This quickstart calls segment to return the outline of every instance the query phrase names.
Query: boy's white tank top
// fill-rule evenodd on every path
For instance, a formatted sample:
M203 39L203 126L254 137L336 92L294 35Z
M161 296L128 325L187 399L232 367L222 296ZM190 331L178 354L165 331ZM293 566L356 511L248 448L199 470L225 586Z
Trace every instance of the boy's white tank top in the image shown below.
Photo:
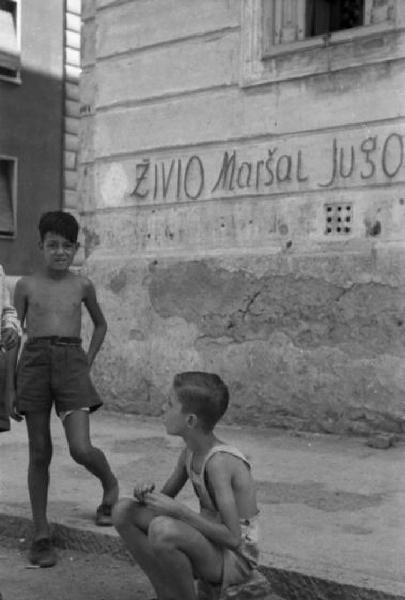
M214 504L206 485L205 475L206 465L213 455L220 452L230 454L240 459L251 469L251 465L248 459L244 456L242 452L235 447L225 444L220 444L212 447L205 457L199 474L192 470L193 452L187 449L186 452L185 463L188 476L200 501L201 508L204 512L208 511L212 517L218 517L218 511Z

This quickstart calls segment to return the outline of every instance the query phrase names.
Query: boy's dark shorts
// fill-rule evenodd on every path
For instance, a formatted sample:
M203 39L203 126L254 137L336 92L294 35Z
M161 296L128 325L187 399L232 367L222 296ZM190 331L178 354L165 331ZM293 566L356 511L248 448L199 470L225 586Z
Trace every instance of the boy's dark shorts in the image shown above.
M90 379L89 368L87 357L82 347L80 338L62 338L56 337L31 338L27 341L22 351L17 370L17 409L21 414L50 411L54 401L56 411L58 415L63 412L87 408L92 412L101 406L102 402Z

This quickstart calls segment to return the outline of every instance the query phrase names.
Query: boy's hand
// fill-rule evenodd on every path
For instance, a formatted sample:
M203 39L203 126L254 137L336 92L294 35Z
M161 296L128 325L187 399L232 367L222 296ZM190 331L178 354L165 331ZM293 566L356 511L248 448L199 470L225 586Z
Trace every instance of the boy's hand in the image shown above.
M14 389L9 389L7 390L6 391L6 401L8 402L9 410L10 417L14 420L18 422L22 421L23 420L23 416L18 412L16 405L16 393Z
M180 502L160 492L155 492L151 491L153 492L148 493L144 500L145 505L161 515L169 516L175 518L181 518L183 513L184 507Z
M18 341L18 335L17 331L13 328L11 327L7 327L2 330L1 335L1 344L3 348L7 351L15 347Z
M145 504L145 498L146 494L153 492L155 488L155 484L153 483L142 483L137 485L136 485L133 492L134 497L137 499L140 504Z

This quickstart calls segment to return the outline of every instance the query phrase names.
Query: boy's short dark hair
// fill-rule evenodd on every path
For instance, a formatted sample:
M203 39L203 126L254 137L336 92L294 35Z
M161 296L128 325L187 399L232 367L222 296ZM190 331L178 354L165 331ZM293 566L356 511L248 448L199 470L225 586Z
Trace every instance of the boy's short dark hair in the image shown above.
M182 412L187 412L189 411L197 416L204 431L208 432L212 430L215 425L227 410L229 399L229 392L227 387L220 377L215 374L203 372L186 372L178 374L174 377L173 386L179 401L182 405Z
M73 215L64 211L50 211L43 214L40 219L38 228L39 228L40 236L42 243L47 232L54 233L62 236L73 243L77 242L79 228L79 224Z

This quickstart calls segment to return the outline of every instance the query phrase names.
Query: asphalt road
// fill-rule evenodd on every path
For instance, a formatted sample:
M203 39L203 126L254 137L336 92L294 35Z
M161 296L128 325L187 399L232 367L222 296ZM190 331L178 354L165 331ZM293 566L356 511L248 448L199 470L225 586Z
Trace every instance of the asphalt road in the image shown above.
M46 569L36 568L30 568L23 545L12 539L0 538L0 591L2 595L2 600L146 600L153 597L153 591L146 579L139 569L123 561L111 558L107 555L97 555L58 549L59 561L55 567Z

